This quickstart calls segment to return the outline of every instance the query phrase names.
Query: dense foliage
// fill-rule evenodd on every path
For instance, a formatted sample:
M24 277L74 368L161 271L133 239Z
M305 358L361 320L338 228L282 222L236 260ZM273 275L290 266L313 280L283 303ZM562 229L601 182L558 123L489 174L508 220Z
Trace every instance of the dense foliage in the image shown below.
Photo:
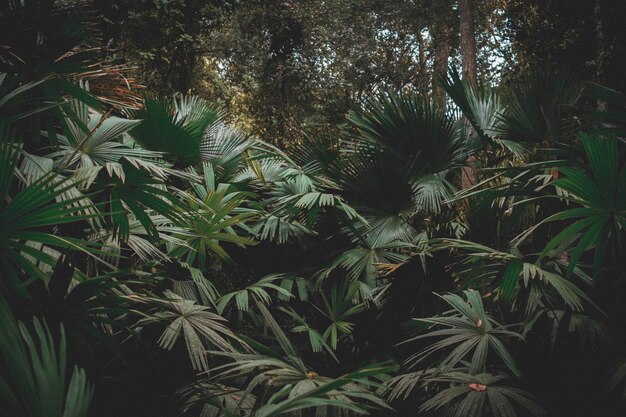
M183 33L253 18L273 28L273 57L266 62L251 59L259 78L287 69L302 42L296 28L309 9L282 4L278 13L255 1L243 17L242 5L161 0L134 4L145 8L124 15L147 31L142 44L131 33L126 39L135 54L144 46L145 81L183 92L161 97L157 88L141 89L128 67L108 56L103 38L112 23L99 18L129 11L99 2L10 1L0 12L0 411L10 417L163 416L413 416L620 416L626 413L625 251L626 225L626 100L621 92L585 79L570 68L522 65L500 87L459 75L453 64L446 75L407 82L403 76L420 69L411 67L380 82L365 83L343 104L344 89L329 99L323 129L301 130L270 142L261 139L282 131L269 120L259 136L249 133L256 124L240 126L224 107L187 91L192 68L202 56L201 42ZM151 72L147 64L171 44L183 55L167 62L169 73ZM336 0L328 4L340 11L320 35L328 36L347 19L357 6ZM278 76L254 91L260 106L284 79ZM353 36L363 40L379 30L374 20ZM255 53L257 28L249 28L252 37L237 46ZM419 31L439 9L432 5L420 17ZM237 84L241 62L233 59L230 83ZM373 2L382 17L392 15L393 6ZM465 188L460 176L471 171L479 180ZM188 26L183 10L204 16ZM432 92L433 83L447 95L445 101ZM392 49L415 38L394 39ZM406 20L384 20L405 29ZM607 57L606 78L615 72ZM307 97L292 98L305 109Z

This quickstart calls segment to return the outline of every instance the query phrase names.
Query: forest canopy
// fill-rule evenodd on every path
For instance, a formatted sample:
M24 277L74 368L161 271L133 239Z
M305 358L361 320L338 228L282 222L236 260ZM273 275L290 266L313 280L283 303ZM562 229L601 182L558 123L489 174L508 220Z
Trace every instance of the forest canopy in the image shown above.
M10 417L269 417L290 416L619 417L626 414L626 247L626 38L621 34L626 5L622 0L7 0L0 3L0 415Z

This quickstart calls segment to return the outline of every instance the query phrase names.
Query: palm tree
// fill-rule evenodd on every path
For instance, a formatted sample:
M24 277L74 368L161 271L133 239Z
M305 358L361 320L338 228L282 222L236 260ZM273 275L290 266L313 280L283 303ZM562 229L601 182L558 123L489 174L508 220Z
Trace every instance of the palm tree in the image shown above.
M163 153L167 159L171 161L178 167L185 167L197 164L201 158L200 145L208 128L220 119L221 114L205 101L195 96L184 96L180 95L172 100L161 100L150 97L146 98L142 109L130 112L132 117L144 121L130 132L132 137L146 149Z
M317 415L339 416L365 413L372 408L389 408L384 402L369 390L377 384L368 378L389 372L393 367L373 367L361 370L336 378L323 377L305 365L297 350L284 333L261 299L255 298L255 303L267 324L273 332L282 353L248 339L248 343L257 351L250 353L222 353L232 361L214 369L218 375L212 380L204 381L183 391L183 395L187 398L186 407L202 405L205 410L224 415L237 415L242 412L246 415L261 417L291 413L304 416L307 409L315 408ZM242 379L246 381L244 388L235 388L231 383ZM218 391L215 387L228 387Z
M521 335L508 329L497 322L485 312L484 306L479 293L473 290L466 290L465 294L467 301L454 294L447 294L440 297L454 309L441 317L417 319L418 322L433 326L443 326L444 329L428 331L424 334L408 339L405 343L431 338L440 338L440 340L408 358L407 361L412 367L425 360L432 355L443 351L448 354L442 359L437 361L437 372L448 372L461 364L465 359L470 358L469 373L474 374L485 372L488 361L488 352L493 351L512 373L519 376L519 372L512 356L503 342L504 339L514 338L521 339Z

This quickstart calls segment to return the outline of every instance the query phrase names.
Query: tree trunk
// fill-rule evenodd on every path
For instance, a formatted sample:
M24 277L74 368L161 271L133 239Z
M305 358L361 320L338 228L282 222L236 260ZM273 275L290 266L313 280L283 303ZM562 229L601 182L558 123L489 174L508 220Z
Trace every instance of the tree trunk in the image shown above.
M433 96L440 105L445 105L445 92L439 82L439 78L445 75L447 71L449 58L451 49L449 35L450 35L448 27L441 27L435 34L435 54L432 77L432 86Z
M477 79L477 51L476 42L474 34L473 9L472 0L459 0L460 27L462 63L462 71L463 77L475 82Z
M419 72L417 78L417 83L421 95L426 96L428 93L429 81L428 72L428 68L426 54L426 43L422 35L420 30L416 30L418 42L419 50L419 61L420 65Z
M605 70L606 48L604 33L601 0L595 0L594 5L594 10L593 15L595 27L596 47L596 82L602 85L605 81ZM599 111L607 111L607 103L603 100L597 100L597 107Z
M462 59L462 69L463 79L468 80L473 83L477 83L477 49L474 35L473 8L472 0L459 0L460 34L460 40ZM461 173L461 185L462 189L470 188L478 183L478 176L476 167L474 166L477 161L474 156L470 156L466 161L469 166L463 167Z

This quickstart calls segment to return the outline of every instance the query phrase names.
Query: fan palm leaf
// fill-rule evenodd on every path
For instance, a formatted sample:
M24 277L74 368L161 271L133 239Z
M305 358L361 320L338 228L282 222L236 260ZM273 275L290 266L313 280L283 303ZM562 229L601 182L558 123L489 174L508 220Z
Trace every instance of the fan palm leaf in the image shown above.
M239 346L245 345L225 324L226 320L220 316L210 311L208 307L198 305L193 301L184 299L168 291L163 298L159 298L140 296L135 296L129 299L138 303L146 305L149 310L140 314L144 317L135 324L140 328L153 323L162 323L167 326L158 341L159 346L170 351L180 339L184 339L192 366L196 371L209 371L208 352L210 347L215 347L225 351L234 351Z
M142 120L129 120L113 116L108 117L89 109L85 103L75 101L70 103L73 109L73 117L66 116L63 124L65 128L65 135L56 135L60 150L47 156L55 160L57 166L69 169L77 169L98 166L104 166L108 163L114 163L125 157L132 157L153 159L159 157L159 153L129 146L120 139L123 134L140 124Z
M533 416L541 416L546 414L537 404L532 396L518 388L502 384L501 381L505 380L507 376L484 373L476 374L457 372L450 372L432 379L431 381L450 383L449 387L442 390L426 401L420 407L420 411L428 411L442 409L447 409L446 415L456 417L478 417L489 413L495 417L516 417L518 413L518 407L528 412Z
M47 326L35 318L33 324L33 330L29 331L23 323L16 323L4 299L0 299L0 350L3 366L0 375L0 395L3 405L3 411L14 417L86 417L94 388L88 381L84 370L75 367L70 377L66 378L67 366L65 333L61 325L58 345Z
M149 97L145 99L145 104L143 109L131 112L133 119L141 119L142 123L135 127L130 132L131 136L146 149L163 153L168 159L174 162L175 166L182 167L193 165L199 162L201 158L200 146L207 129L220 118L220 114L204 100L192 96L188 97L180 96L171 100L162 100Z
M504 111L499 116L501 126L499 130L504 138L516 142L525 142L538 143L548 140L553 143L561 138L564 125L564 119L578 98L582 90L582 86L575 75L566 69L560 68L555 70L551 69L537 70L530 72L517 86L513 87L509 100Z
M257 305L285 355L250 340L250 345L260 353L243 353L225 352L220 354L230 358L234 361L217 368L218 373L216 377L218 381L226 381L244 376L249 377L243 396L253 392L260 387L266 394L256 397L257 401L262 401L253 410L255 416L269 416L285 414L317 407L316 412L320 415L334 415L362 414L372 407L381 408L389 408L384 402L368 389L377 385L370 377L388 372L396 368L387 366L365 369L337 378L332 378L319 375L306 366L293 345L263 303L257 301Z
M444 89L448 95L459 108L473 129L468 135L471 143L467 144L471 148L482 147L494 144L507 150L518 157L523 157L527 151L523 144L512 140L503 138L501 134L504 128L503 123L503 115L505 108L499 95L491 89L483 85L477 84L466 79L462 79L456 68L452 68L446 78L441 80ZM475 143L478 139L482 143Z
M490 350L496 353L500 360L516 375L520 374L513 358L503 342L507 339L524 339L520 334L509 330L504 326L497 322L485 312L481 296L477 291L471 290L464 291L467 301L455 294L447 294L440 297L454 309L442 316L414 320L434 326L443 326L443 329L428 331L424 334L408 339L405 343L423 339L438 338L436 342L410 357L407 362L414 365L423 361L435 353L444 352L448 354L436 366L442 372L448 372L466 358L471 357L470 368L470 373L477 374L485 371Z
M517 242L522 241L542 224L558 221L574 221L555 236L548 242L542 252L543 256L568 240L577 242L572 250L567 273L571 274L583 254L590 249L594 249L594 270L597 276L602 266L604 251L608 242L614 242L620 250L620 243L626 223L626 167L619 168L617 139L597 137L582 134L580 138L590 167L589 172L576 167L562 167L558 169L564 176L553 181L553 185L567 194L563 198L579 206L559 212L545 219L518 237Z
M211 251L224 260L231 261L230 257L220 244L224 242L230 242L241 246L257 244L251 237L237 234L236 227L246 232L251 231L246 224L256 219L258 215L256 210L244 208L243 205L248 198L247 194L233 190L229 184L215 184L215 178L210 164L204 164L204 186L197 185L193 188L195 195L183 192L179 193L186 206L185 215L170 227L163 227L161 231L170 232L175 238L185 241L185 245L170 245L169 255L173 257L185 257L187 263L191 265L197 265L201 268L206 267L207 257L207 251Z
M61 248L78 251L92 255L97 252L94 245L72 237L60 235L52 230L57 226L93 218L95 214L80 214L81 208L96 209L92 204L82 204L87 197L81 195L69 200L56 200L69 190L74 188L74 184L67 179L59 181L55 173L49 173L26 187L16 194L11 196L10 189L15 173L19 155L19 147L8 143L1 143L0 149L0 254L2 261L2 271L5 278L18 288L23 288L19 276L23 273L30 277L44 279L45 275L36 263L52 266L56 263L57 259L49 253L35 249L32 243L54 248Z

